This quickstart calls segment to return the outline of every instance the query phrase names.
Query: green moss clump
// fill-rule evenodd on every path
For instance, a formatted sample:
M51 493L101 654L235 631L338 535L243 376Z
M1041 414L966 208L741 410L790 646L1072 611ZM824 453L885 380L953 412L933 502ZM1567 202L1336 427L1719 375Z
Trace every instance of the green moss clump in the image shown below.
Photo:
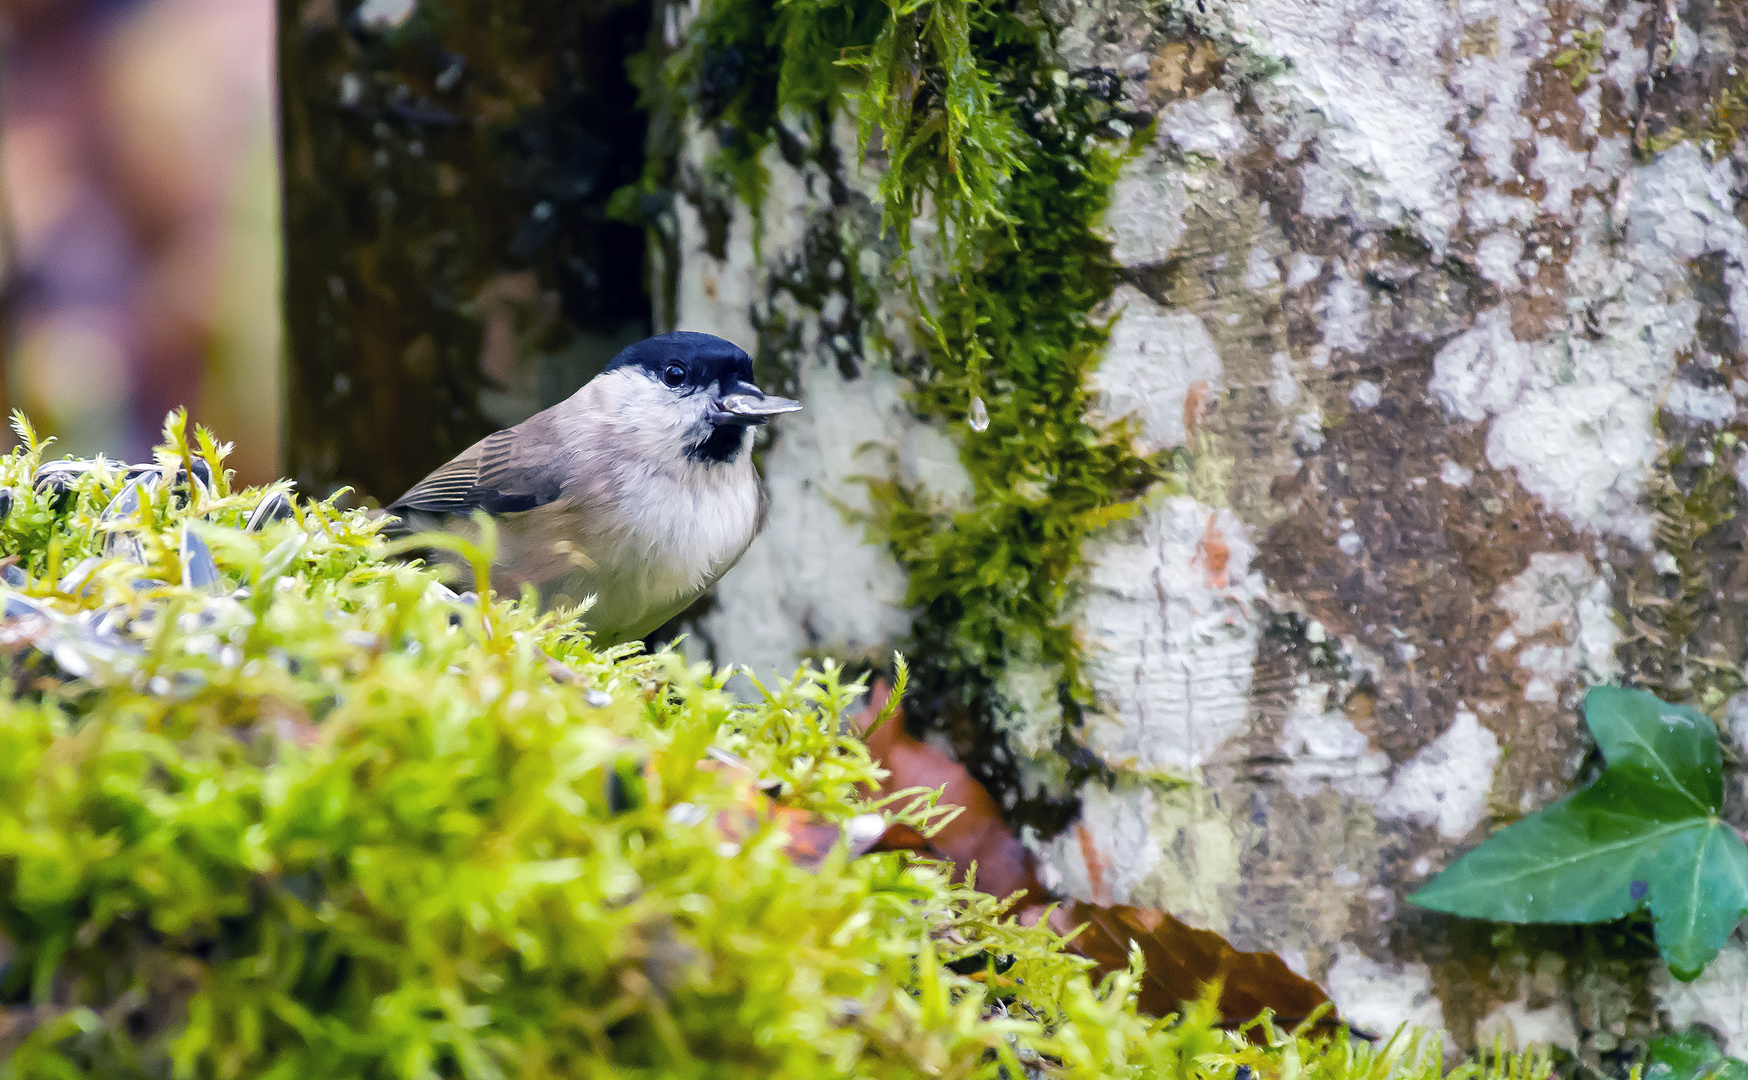
M946 235L962 238L961 255L970 252L970 238L990 221L1002 219L1002 186L1023 165L1021 142L998 81L986 69L978 36L991 25L1028 39L1036 32L1001 6L982 0L716 0L693 22L687 43L664 64L659 88L645 73L645 97L683 96L701 125L716 132L720 149L715 165L733 179L739 198L758 214L766 181L759 154L780 137L784 115L825 118L854 101L863 151L877 144L885 165L880 177L884 224L908 243L911 219L927 204L935 207Z
M839 734L838 719L859 693L833 669L803 672L748 709L722 691L723 675L657 657L593 651L574 618L503 600L472 607L439 588L432 570L388 560L371 520L318 503L258 535L238 528L264 492L154 492L131 527L147 564L109 559L76 595L55 588L52 563L96 554L103 538L95 517L124 483L114 467L86 473L65 510L31 489L35 450L0 460L0 479L19 499L3 539L39 575L20 594L77 627L81 612L110 611L120 637L66 635L74 652L123 639L140 648L78 680L66 651L43 657L31 617L10 624L0 743L0 919L10 959L0 980L7 1076L278 1076L909 1075L923 1062L977 1074L1024 1051L1075 1060L1092 1072L1176 1045L1170 1028L1136 1017L1123 984L1095 991L1047 933L997 924L993 902L948 885L942 869L889 856L853 860L841 849L815 874L794 866L773 826L730 844L713 823L745 794L701 762L711 744L733 749L786 783L786 801L838 820L865 809L861 786L878 775L860 742ZM985 947L1020 956L1017 1016L1002 1021L992 988L940 964ZM241 597L213 596L178 585L177 547L185 524L203 534ZM1096 1036L1069 1047L1066 1008ZM612 699L590 708L583 686Z
M1095 422L1088 379L1106 346L1106 326L1089 314L1110 297L1118 273L1107 244L1093 230L1105 210L1125 147L1113 132L1115 87L1051 77L1037 41L991 28L990 58L1019 120L1028 169L1013 176L1003 191L1002 221L980 231L972 261L939 284L938 332L923 363L911 371L919 412L958 427L975 497L966 509L940 509L922 489L888 481L877 485L880 529L909 573L919 654L933 660L921 677L943 706L972 720L982 737L994 734L1002 707L996 687L1004 665L1020 659L1061 673L1057 702L1071 723L1093 700L1070 615L1086 542L1100 530L1137 513L1143 493L1173 473L1174 456L1137 454L1127 425ZM987 409L988 427L979 433L969 423L979 401Z

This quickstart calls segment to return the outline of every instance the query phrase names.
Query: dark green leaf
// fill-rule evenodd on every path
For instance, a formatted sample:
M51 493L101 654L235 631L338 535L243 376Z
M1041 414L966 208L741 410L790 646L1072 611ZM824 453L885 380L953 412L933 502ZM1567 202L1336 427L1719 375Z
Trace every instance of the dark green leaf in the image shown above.
M1652 779L1677 789L1690 799L1696 812L1715 813L1722 805L1721 765L1715 725L1709 718L1689 707L1665 703L1646 691L1613 687L1591 688L1585 700L1585 720L1610 766L1637 765L1652 774Z
M1644 906L1649 892L1650 858L1664 841L1696 824L1689 819L1670 822L1631 813L1630 805L1635 785L1618 782L1610 773L1591 786L1495 834L1411 897L1417 905L1460 915L1506 922L1588 923L1618 919Z
M1656 873L1651 878L1651 903L1657 942L1673 975L1682 980L1693 980L1717 953L1744 915L1748 915L1748 847L1730 825L1714 819L1695 819L1693 826L1671 836L1654 855Z
M1690 708L1668 705L1645 692L1596 687L1586 700L1586 718L1609 765L1593 784L1490 837L1410 898L1417 905L1464 916L1507 922L1591 923L1612 920L1649 907L1659 947L1676 978L1693 979L1715 955L1748 910L1748 843L1716 815L1722 799L1720 756L1714 723Z

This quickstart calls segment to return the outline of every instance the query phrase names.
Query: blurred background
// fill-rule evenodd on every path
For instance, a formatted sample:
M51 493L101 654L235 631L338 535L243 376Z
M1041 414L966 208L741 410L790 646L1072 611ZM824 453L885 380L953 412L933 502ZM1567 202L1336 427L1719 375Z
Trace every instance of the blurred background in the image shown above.
M233 463L245 482L261 483L279 474L281 394L280 242L274 123L274 13L272 0L0 0L0 251L5 277L5 391L8 407L22 407L69 452L138 459L148 454L167 410L180 404L237 445Z
M236 447L231 461L246 484L290 475L312 496L350 487L356 499L387 501L474 440L571 394L621 347L651 331L645 228L661 216L662 198L643 197L647 140L674 140L651 130L631 72L654 39L647 0L456 0L440 5L374 0L0 0L0 312L5 408L20 407L68 453L138 459L148 455L167 411L180 405Z

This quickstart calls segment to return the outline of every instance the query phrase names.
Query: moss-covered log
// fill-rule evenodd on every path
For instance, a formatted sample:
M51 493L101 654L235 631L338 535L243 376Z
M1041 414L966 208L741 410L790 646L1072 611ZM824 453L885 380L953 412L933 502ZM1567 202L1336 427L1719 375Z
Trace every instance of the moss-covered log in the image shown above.
M625 65L650 32L647 6L618 0L458 0L442 3L283 0L279 5L289 351L287 452L289 474L317 493L345 483L386 501L473 440L570 394L623 344L648 330L642 231L606 217L608 198L640 175L645 127Z

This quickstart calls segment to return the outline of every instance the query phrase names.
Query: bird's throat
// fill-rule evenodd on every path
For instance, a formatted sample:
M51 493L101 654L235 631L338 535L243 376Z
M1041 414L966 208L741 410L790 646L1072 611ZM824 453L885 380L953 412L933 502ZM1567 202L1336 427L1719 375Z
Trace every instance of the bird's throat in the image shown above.
M700 443L688 449L687 454L689 460L701 463L724 464L732 462L740 452L745 442L747 429L739 424L722 424L714 427L710 435Z

